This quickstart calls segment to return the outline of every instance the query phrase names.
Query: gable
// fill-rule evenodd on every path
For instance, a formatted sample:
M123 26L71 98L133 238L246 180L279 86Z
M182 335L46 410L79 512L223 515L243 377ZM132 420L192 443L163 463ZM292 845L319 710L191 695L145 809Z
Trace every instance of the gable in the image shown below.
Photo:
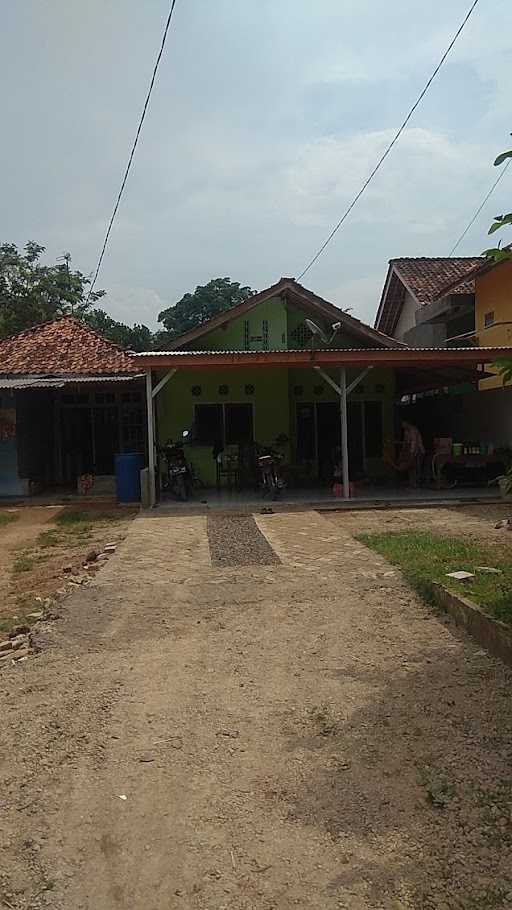
M285 348L293 348L289 331L290 313L295 306L316 323L322 326L329 337L332 333L331 328L334 323L342 323L341 334L350 338L350 344L340 341L340 336L336 336L332 343L334 347L360 346L391 347L397 344L394 340L345 312L307 289L291 278L282 278L279 282L229 310L223 312L197 327L186 332L172 343L170 350L279 350ZM315 347L322 346L320 339L316 338ZM292 332L297 331L294 325Z
M314 338L306 323L306 319L312 319L322 330L329 339L332 334L332 316L329 320L323 315L313 314L292 300L285 300L280 297L272 297L231 320L183 346L182 350L219 351L242 351L291 350L332 348L369 347L369 343L362 343L360 337L344 328L338 332L330 343L325 343L318 335Z
M397 328L406 302L412 300L416 308L435 301L449 286L451 295L474 293L474 272L485 260L480 257L418 257L416 258L399 258L390 260L387 274L374 327L385 333L399 337L401 333ZM409 321L406 313L405 322Z

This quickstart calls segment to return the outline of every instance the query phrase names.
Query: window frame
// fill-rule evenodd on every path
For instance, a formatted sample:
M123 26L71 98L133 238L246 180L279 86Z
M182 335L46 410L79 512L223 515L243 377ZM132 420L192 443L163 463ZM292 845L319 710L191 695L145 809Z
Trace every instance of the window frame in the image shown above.
M241 405L251 408L252 416L252 442L255 443L256 433L256 414L255 401L239 400L226 402L224 401L214 401L194 402L193 407L193 424L195 427L196 421L196 414L197 408L204 407L217 407L221 409L222 417L222 437L221 442L224 447L236 445L240 443L228 443L226 437L226 408L231 406ZM215 442L198 442L192 443L198 447L210 448L216 443Z

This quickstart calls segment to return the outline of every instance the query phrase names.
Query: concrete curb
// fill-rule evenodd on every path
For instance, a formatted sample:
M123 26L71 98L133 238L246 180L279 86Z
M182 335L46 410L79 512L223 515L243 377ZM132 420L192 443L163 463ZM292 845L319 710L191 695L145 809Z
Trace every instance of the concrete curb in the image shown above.
M492 618L483 612L479 606L466 598L451 592L438 583L431 583L431 590L437 604L453 618L457 625L462 626L480 645L509 666L512 666L512 628L499 620Z

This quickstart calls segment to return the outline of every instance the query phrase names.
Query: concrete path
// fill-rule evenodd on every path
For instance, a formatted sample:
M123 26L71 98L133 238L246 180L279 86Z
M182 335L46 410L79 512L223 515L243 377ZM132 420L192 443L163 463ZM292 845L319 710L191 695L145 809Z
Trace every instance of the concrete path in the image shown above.
M56 910L289 910L293 908L375 910L511 907L512 903L512 715L509 674L469 641L453 632L418 602L394 569L356 542L343 526L314 512L256 516L257 525L279 558L279 564L212 568L205 516L138 518L127 538L92 586L67 600L50 648L38 658L1 676L2 752L0 896L8 908L52 907Z

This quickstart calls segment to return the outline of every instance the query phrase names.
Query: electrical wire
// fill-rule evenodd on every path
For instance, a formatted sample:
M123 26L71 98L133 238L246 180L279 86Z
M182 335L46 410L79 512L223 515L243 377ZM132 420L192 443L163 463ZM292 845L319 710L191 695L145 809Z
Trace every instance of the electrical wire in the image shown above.
M163 53L167 37L177 0L172 0L168 16L166 21L160 46L153 69L152 75L134 140L112 214L108 226L92 282L88 292L87 301L88 302L93 291L103 260L111 232L126 184L133 160L147 111L150 99L155 82L157 73Z
M463 232L458 239L448 255L451 257L457 249L475 222L487 202L502 179L512 162L512 157L500 172L497 178L494 182L476 211L474 215Z
M301 280L322 254L337 232L343 224L365 191L398 140L421 102L425 96L471 16L480 0L474 0L470 8L447 48L419 96L400 127L373 169L354 198L317 252L299 275L297 280Z

